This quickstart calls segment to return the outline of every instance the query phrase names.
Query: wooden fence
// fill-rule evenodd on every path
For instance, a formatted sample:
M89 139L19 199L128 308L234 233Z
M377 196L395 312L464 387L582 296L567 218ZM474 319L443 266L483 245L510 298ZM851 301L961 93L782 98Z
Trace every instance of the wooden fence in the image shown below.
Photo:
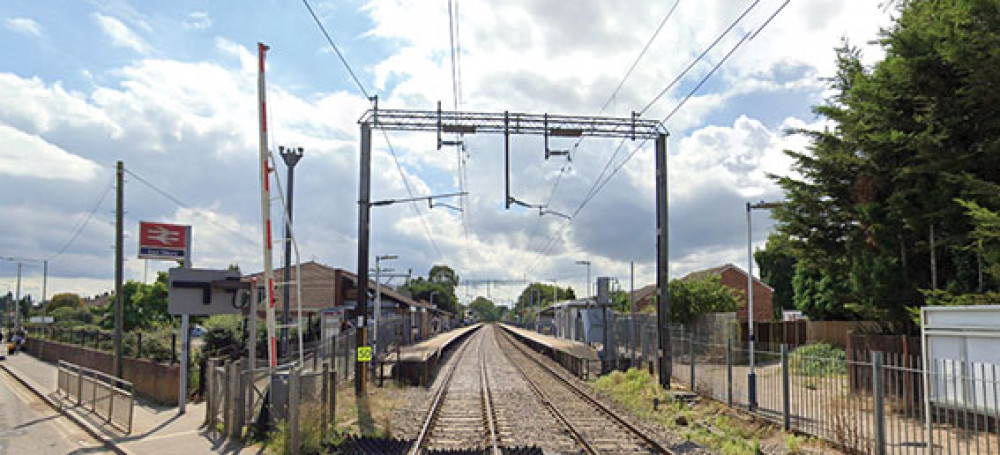
M785 344L791 347L822 342L847 350L849 343L849 333L867 327L874 326L876 322L862 321L767 321L754 323L756 343L766 346L772 346L776 351L781 344ZM740 324L740 340L744 343L748 342L747 324Z

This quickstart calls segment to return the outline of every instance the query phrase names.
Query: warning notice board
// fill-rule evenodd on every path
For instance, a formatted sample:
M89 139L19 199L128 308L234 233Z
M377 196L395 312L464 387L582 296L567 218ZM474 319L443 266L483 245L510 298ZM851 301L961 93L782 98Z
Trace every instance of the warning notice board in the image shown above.
M370 362L372 359L372 347L368 346L357 347L357 362Z

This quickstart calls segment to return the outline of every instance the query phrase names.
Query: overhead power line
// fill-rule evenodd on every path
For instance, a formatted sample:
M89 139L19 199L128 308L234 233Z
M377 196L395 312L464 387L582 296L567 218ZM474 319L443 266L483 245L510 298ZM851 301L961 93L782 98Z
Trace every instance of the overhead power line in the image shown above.
M682 80L691 69L707 56L708 53L737 25L760 3L760 0L756 0L739 16L700 54L680 73L650 101L640 110L640 114L644 114L654 104L681 80Z
M109 193L114 186L114 178L112 178L108 185L102 193L93 207L83 220L75 227L71 234L60 246L56 251L44 259L46 261L50 261L64 253L75 241L89 223L95 214L99 209Z
M661 32L668 21L673 15L679 5L680 0L676 0L673 5L667 12L661 20L659 24L621 79L601 108L598 115L603 114L607 109L623 87L651 46ZM565 163L560 169L560 171L551 189L544 205L548 207L551 203L566 171L569 166ZM542 221L540 216L529 236L528 247L529 252L534 241L535 236L540 228ZM595 183L601 179L621 149L620 145L605 165L601 172L595 180ZM572 147L574 153L586 137L581 137L576 141Z
M341 62L352 78L358 89L365 98L370 100L374 99L365 88L321 21L316 14L307 0L302 1L316 24L320 29L326 40L335 52ZM396 152L391 142L387 133L383 130L383 135L390 151L396 167L407 191L410 197L414 197L413 191L404 171L400 163ZM426 236L440 258L443 256L432 236L422 213L416 203L412 201L411 206L418 216L424 229Z
M359 89L366 98L371 98L350 65L345 58L338 47L333 40L307 0L303 0L303 3L326 39L348 72Z
M248 242L253 243L257 242L257 240L252 239L240 231L236 230L216 221L212 217L212 213L196 208L182 201L155 185L145 179L129 169L125 167L124 171L138 181L178 206L192 212L197 215L201 216L204 220Z
M557 241L573 222L578 214L617 174L644 146L649 138L644 138L624 160L620 163L602 180L596 180L595 184L555 235L551 238L542 252L528 268L530 272L541 258L547 256ZM717 70L723 64L734 54L736 50L746 42L751 40L760 34L787 5L792 0L785 0L760 26L750 33L745 34L713 67L695 86L670 112L666 117L659 122L661 127L665 127L665 123L692 97ZM721 36L723 36L755 6L760 0L756 0ZM625 142L621 141L616 153L624 147ZM660 92L648 106L654 102L665 92ZM717 40L710 47L716 44Z

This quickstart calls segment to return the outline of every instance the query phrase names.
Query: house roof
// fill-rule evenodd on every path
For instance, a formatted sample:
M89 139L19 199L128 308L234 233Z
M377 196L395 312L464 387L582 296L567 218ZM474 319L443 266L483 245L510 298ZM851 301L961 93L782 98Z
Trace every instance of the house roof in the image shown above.
M648 299L655 295L657 290L657 286L655 284L651 284L635 290L634 293L634 298L637 302L644 299Z
M701 280L720 275L727 270L732 269L746 277L746 273L743 269L731 263L724 265L696 271L691 272L680 279L684 281ZM634 298L637 302L645 299L649 299L656 294L657 288L655 284L651 284L635 290ZM755 277L754 281L773 292L773 288Z
M301 287L303 302L302 307L304 311L314 311L334 307L336 303L337 282L338 278L352 288L356 289L358 280L356 274L346 270L332 267L313 261L298 264L302 274ZM410 307L424 308L430 311L450 315L451 313L433 306L427 302L416 300L399 292L395 289L386 285L380 285L382 298ZM290 281L284 279L284 268L274 270L276 282ZM291 309L294 313L297 306L295 293L291 291L289 299ZM292 265L289 275L292 281L296 280L296 267ZM369 278L369 290L375 290L376 283ZM261 277L263 271L247 275L247 277ZM278 293L280 297L283 291L279 285Z
M680 279L684 281L701 280L706 279L712 276L718 276L728 270L734 270L745 277L747 274L743 269L731 263L728 263L724 265L702 270L690 272ZM769 290L773 292L773 288L755 277L754 276L753 281L765 287Z

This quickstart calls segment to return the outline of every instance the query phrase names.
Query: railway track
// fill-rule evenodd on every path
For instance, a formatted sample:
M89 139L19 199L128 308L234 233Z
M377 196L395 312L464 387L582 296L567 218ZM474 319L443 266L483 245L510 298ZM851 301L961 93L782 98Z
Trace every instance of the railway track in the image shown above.
M524 347L505 333L498 337L504 341L497 340L502 350L521 373L537 397L564 426L587 454L671 454L672 452L657 442L645 435L644 431L632 425L606 406L593 398L561 373L538 359L538 354Z
M480 330L469 339L465 341L456 355L455 361L447 372L435 395L420 433L410 450L410 455L416 455L435 450L448 451L472 450L476 449L496 455L501 455L498 443L487 369L482 347L485 337L485 330ZM470 346L474 346L475 355L465 355Z

